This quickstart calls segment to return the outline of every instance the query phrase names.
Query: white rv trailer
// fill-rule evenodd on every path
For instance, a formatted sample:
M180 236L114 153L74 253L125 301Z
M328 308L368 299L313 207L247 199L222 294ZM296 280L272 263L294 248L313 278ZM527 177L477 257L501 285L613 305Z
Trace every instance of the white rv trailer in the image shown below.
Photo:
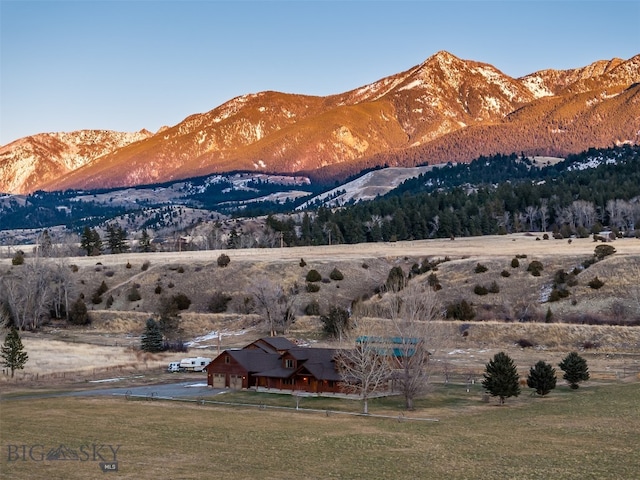
M212 358L199 357L183 358L179 365L180 369L184 371L188 371L199 372L203 371L207 365L211 362Z

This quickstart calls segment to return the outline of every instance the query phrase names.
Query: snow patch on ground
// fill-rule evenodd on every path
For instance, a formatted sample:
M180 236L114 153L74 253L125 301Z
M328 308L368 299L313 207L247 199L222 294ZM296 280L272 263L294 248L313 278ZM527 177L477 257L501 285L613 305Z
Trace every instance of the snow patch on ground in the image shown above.
M88 381L90 382L88 383L108 383L121 381L127 379L144 377L144 375L135 375L137 376L129 377L118 377L105 379Z
M239 331L212 331L204 335L197 337L191 341L185 344L190 348L201 348L216 347L218 338L230 336L238 336L246 334L246 330L241 330ZM214 343L206 343L212 341Z

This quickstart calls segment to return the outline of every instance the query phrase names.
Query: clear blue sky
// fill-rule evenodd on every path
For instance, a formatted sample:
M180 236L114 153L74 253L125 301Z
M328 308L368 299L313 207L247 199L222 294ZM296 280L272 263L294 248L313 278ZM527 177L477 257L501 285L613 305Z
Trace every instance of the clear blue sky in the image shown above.
M441 49L462 58L489 63L514 78L545 68L565 69L583 66L600 59L629 58L640 53L640 1L630 1L364 1L154 1L62 1L0 0L0 145L34 133L86 129L133 131L175 125L190 114L208 111L237 96L267 90L316 95L327 95L346 91L416 66Z

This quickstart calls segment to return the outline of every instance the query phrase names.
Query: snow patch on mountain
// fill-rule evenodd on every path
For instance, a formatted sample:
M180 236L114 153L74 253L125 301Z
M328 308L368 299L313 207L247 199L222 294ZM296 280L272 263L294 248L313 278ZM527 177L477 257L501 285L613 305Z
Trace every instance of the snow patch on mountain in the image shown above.
M341 206L351 202L369 201L383 195L394 189L406 180L420 175L425 172L432 170L435 166L414 167L410 168L392 167L371 171L352 181L316 196L299 206L296 210L303 210L308 208L312 205L319 204L330 207Z

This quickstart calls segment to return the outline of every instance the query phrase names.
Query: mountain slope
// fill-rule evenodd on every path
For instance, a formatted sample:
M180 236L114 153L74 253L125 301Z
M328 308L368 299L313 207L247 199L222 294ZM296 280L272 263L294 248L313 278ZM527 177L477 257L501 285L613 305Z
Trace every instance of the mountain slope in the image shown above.
M152 134L147 131L128 133L99 130L83 130L70 133L46 133L25 137L0 148L0 192L21 193L28 193L38 189L43 185L79 168L108 153L135 142L149 138Z
M413 166L418 164L468 161L479 156L502 152L523 152L528 155L564 155L591 147L600 147L623 142L639 143L640 120L637 85L640 81L640 54L628 60L599 61L581 68L563 71L545 70L515 80L486 63L460 59L446 52L438 52L420 65L349 92L326 97L318 97L266 92L238 97L206 113L193 115L176 125L138 142L114 149L59 178L41 177L34 173L24 187L12 183L10 191L28 191L34 189L93 188L109 186L129 186L234 170L246 170L286 173L302 173L328 181L343 178L365 168L383 165ZM0 190L9 188L5 175Z

